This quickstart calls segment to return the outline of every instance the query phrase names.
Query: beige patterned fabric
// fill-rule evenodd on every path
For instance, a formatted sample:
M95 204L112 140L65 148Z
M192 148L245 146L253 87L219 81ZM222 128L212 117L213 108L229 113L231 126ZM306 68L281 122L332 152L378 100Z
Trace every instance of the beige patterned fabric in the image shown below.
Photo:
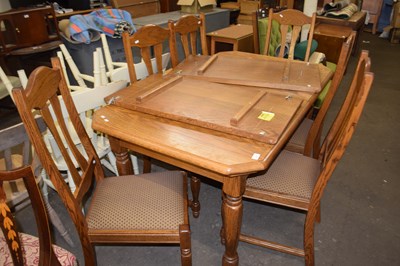
M92 205L87 215L89 233L94 230L127 230L131 229L142 230L178 230L178 224L184 224L184 200L183 175L181 171L166 171L165 172L146 174L138 176L119 176L106 178L98 185L96 193L92 201Z
M247 179L246 187L258 190L274 192L291 195L307 199L310 199L314 185L320 173L320 162L312 158L304 156L300 154L283 150L265 174L255 177Z
M35 265L39 265L39 238L23 233L19 233L21 244L22 253L24 258L24 265L28 265L30 266ZM57 246L53 245L54 252L58 259L61 265L66 266L77 266L78 264L76 258L73 254L62 248ZM13 266L13 262L5 239L3 234L0 229L0 265L7 266Z
M306 143L308 134L311 128L313 121L313 120L305 118L293 135L290 140L289 143L300 146L304 147Z

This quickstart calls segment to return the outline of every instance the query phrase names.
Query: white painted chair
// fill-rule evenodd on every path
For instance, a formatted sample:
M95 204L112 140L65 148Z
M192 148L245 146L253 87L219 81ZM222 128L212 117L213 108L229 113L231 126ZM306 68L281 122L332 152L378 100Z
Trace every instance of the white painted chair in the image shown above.
M12 88L21 86L21 82L19 78L14 76L7 76L1 67L0 68L0 80L1 78L0 87L0 99L2 99L8 96L9 94L11 97L11 92Z
M107 75L101 48L97 48L93 53L93 64L94 68L92 76L81 74L68 51L64 45L60 45L61 51L56 54L60 60L61 67L66 78L66 83L72 92L91 90L103 90L98 95L104 95L100 100L98 107L105 104L103 100L105 96L107 96L120 89L126 87L128 80L121 80L108 82ZM104 158L101 156L106 152L108 152L102 162L105 167L117 175L117 171L115 157L110 148L106 136L94 134L91 130L91 126L87 127L89 136L92 136L97 139L98 148L95 144L96 149L100 158ZM75 86L70 84L67 74L64 57L77 82L82 85ZM132 155L131 158L135 174L139 173L138 161L136 156ZM85 82L85 80L93 84L94 88L88 88ZM85 118L88 120L86 124L91 125L91 121L90 117ZM65 166L60 165L60 169L65 169ZM53 151L59 155L58 150ZM72 182L70 186L74 186ZM71 187L72 191L75 187Z
M84 82L87 81L92 84L94 88L101 86L106 86L108 83L107 75L105 69L104 61L102 53L101 48L97 48L93 53L93 65L94 67L93 72L93 76L88 75L80 73L75 63L69 53L66 49L64 45L60 45L61 51L57 52L57 56L60 60L63 72L66 78L66 82L71 91L90 89L88 85ZM73 85L72 86L67 74L67 69L65 64L65 60L66 60L75 80L77 81L78 85Z
M90 90L85 81L92 83L95 90L101 89L109 86L114 83L125 82L125 86L130 80L126 62L113 62L111 54L106 37L103 33L101 37L104 54L101 48L97 48L93 55L93 64L94 68L93 72L93 76L82 74L79 70L68 50L65 45L61 44L60 49L61 51L57 53L58 58L60 58L60 61L67 84L71 91L77 91ZM140 62L135 65L136 75L138 80L146 78L148 76L148 72L144 62ZM67 73L65 61L66 61L68 66L71 71L74 78L77 81L78 85L71 85ZM162 61L163 69L166 69L170 61L170 53L165 53L162 57ZM139 169L137 157L132 155L131 158L135 174L139 173ZM157 71L156 62L152 59L153 68L156 73ZM114 167L116 165L114 161L109 160ZM104 161L106 167L109 168L106 161ZM117 174L115 167L114 173ZM87 133L91 136L90 132Z

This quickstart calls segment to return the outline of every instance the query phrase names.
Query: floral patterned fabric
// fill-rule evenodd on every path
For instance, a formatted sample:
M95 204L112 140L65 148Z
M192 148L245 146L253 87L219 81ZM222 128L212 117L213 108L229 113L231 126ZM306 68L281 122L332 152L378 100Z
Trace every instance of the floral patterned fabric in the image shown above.
M19 233L20 241L21 239L22 250L24 258L24 265L39 265L39 240L37 237L22 233ZM53 244L54 251L61 265L65 266L78 265L76 258L73 254L66 250ZM5 239L3 234L0 229L0 265L9 266L13 266L13 262Z

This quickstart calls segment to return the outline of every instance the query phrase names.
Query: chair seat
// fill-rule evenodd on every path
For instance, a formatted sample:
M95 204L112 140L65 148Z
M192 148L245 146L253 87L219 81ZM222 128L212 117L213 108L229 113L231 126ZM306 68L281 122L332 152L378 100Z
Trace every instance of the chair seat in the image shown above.
M19 233L20 238L21 242L21 247L24 261L24 265L38 265L39 259L39 238L34 236L22 233ZM58 246L53 245L54 252L56 255L61 265L66 266L78 265L77 259L73 254L66 250ZM14 265L5 239L2 231L0 229L0 265Z
M313 189L320 172L321 163L317 160L297 153L283 150L265 174L254 177L250 177L247 179L245 196L251 194L248 192L252 192L264 194L273 193L282 195L282 197L291 196L293 199L307 202L310 200Z
M184 189L184 175L179 171L168 171L156 173L146 174L139 176L135 175L112 177L106 178L97 185L96 193L93 197L91 205L87 215L89 235L103 234L104 230L121 230L121 234L127 234L127 230L170 230L175 234L179 235L179 225L185 223L185 217L187 214L187 204L185 200Z
M304 147L305 147L308 135L314 121L310 119L306 118L305 118L295 132L291 138L286 146L286 149L295 152L299 153L303 153L304 151Z

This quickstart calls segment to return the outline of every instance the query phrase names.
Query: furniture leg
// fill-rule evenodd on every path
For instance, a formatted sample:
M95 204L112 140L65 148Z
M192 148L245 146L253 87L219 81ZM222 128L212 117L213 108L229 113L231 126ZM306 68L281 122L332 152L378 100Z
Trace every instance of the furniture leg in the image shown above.
M41 188L41 190L43 197L44 204L48 214L50 222L51 222L56 229L64 239L71 247L75 246L68 232L63 224L63 223L57 213L54 209L50 204L48 198L48 189L47 185L44 181Z
M116 138L109 137L110 144L111 148L114 153L116 157L116 161L117 169L119 175L132 175L133 173L133 169L132 164L129 153L127 149L122 147L119 143L119 140L115 139Z
M151 171L151 161L150 157L143 155L143 173L150 173Z
M181 265L184 266L188 266L192 265L192 261L191 242L190 229L188 224L184 224L186 225L180 225L179 228L180 241L181 257Z
M239 258L237 253L237 249L239 238L241 226L243 210L242 195L244 194L245 186L246 176L239 176L237 177L228 177L224 180L223 189L224 196L222 209L224 234L225 242L225 252L223 257L222 265L239 265Z
M194 175L190 174L191 180L191 184L192 200L190 204L190 206L192 210L193 216L194 218L198 218L199 216L201 206L200 205L199 199L199 195L201 183L200 179Z
M238 48L238 43L236 40L233 44L233 51L238 51L239 49L238 50L239 46Z
M211 38L211 55L214 55L215 53L215 42L214 38Z

